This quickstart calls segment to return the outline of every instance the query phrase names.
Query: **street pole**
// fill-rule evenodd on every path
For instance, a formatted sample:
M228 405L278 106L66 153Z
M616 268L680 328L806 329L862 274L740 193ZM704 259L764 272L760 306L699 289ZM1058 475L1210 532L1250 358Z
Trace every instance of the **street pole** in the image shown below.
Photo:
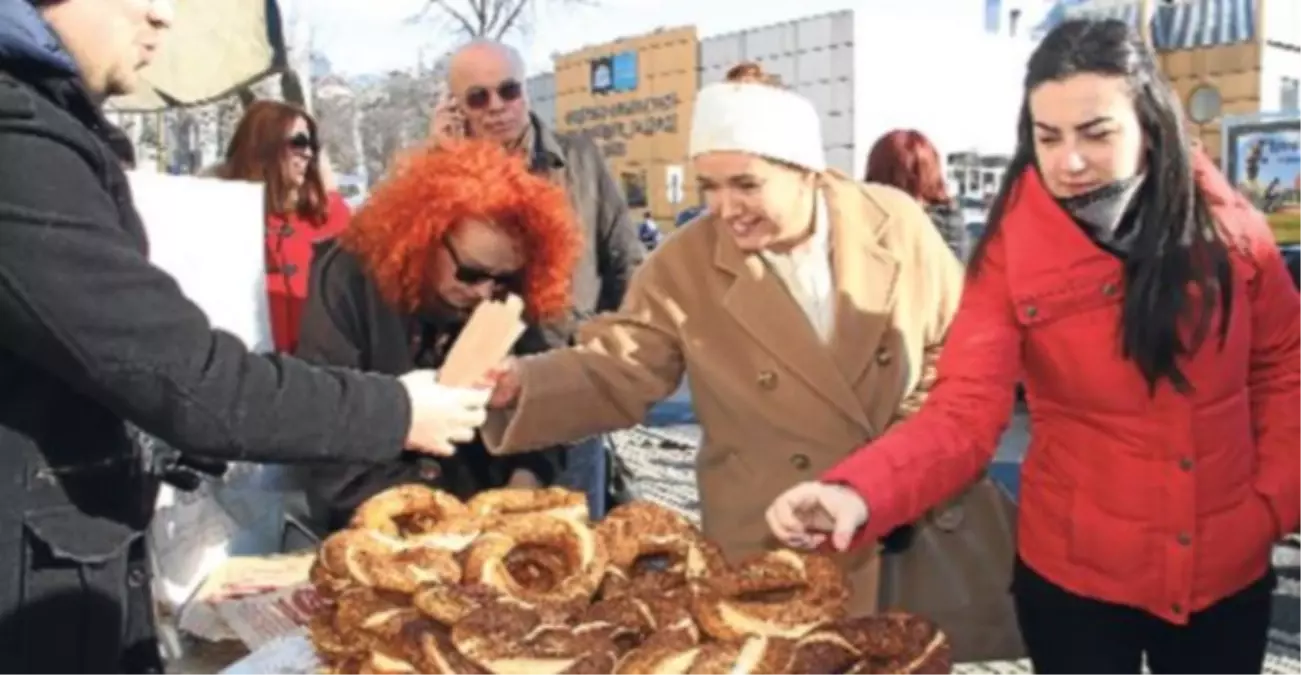
M167 116L163 110L156 113L156 142L157 150L156 163L159 173L167 173L168 165L168 143Z
M1155 54L1155 49L1152 40L1151 30L1152 18L1152 4L1154 0L1139 0L1139 31L1144 44Z

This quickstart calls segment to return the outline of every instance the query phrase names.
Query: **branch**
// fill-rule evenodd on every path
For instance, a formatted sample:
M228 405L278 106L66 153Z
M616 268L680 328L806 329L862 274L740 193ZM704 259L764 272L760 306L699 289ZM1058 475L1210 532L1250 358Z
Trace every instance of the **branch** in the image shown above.
M485 24L485 35L495 32L494 28L498 25L502 17L503 9L508 5L510 0L492 0L491 8L491 12Z
M479 33L475 34L476 38L483 38L492 32L492 22L498 11L496 6L499 0L470 0L470 3L475 5L475 13L479 15Z
M409 24L424 23L433 11L437 10L455 24L450 32L473 38L484 37L500 40L513 29L525 29L523 11L539 4L556 4L594 7L602 5L601 0L464 0L465 7L458 9L451 0L427 0L423 10L417 15L404 20Z
M494 35L494 39L501 40L504 36L514 25L525 7L528 3L527 0L514 0L514 6L498 27ZM512 0L504 0L504 5Z
M459 31L469 36L473 37L477 36L475 25L464 15L451 6L447 0L429 0L428 7L439 7L445 14L449 16L458 24Z

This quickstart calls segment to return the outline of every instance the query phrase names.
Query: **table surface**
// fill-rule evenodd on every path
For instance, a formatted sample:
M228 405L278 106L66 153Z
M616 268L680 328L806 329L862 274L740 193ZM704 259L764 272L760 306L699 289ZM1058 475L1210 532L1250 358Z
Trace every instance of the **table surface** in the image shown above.
M694 475L695 453L701 436L692 411L689 397L684 386L676 395L653 411L646 425L612 434L614 452L631 481L633 494L663 503L694 517L698 514L699 504ZM1280 583L1275 592L1275 614L1271 632L1270 653L1263 669L1263 673L1301 673L1298 647L1301 642L1301 601L1301 547L1293 537L1276 549L1274 562L1280 573ZM190 639L184 656L168 664L168 671L176 673L217 673L246 655L248 651L237 643L206 643ZM1024 410L1018 410L1000 446L993 473L995 478L1015 495L1019 476L1019 464L1028 443L1029 422ZM1032 673L1026 660L957 665L955 673Z

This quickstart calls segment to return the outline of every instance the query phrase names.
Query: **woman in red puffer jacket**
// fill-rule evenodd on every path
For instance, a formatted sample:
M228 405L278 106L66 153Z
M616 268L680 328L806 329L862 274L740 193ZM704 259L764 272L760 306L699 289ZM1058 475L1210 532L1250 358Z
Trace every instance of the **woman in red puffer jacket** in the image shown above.
M316 121L301 108L277 101L261 100L248 107L229 144L224 163L214 172L220 178L261 182L265 187L266 236L265 242L268 296L273 335L276 351L292 353L297 345L300 320L306 297L313 244L337 236L347 225L352 214L334 185L328 162L321 154Z
M791 545L844 547L872 540L919 517L975 480L990 461L1012 408L1014 382L1024 379L1031 418L1031 444L1022 469L1018 560L1012 583L1023 637L1037 672L1139 672L1144 655L1152 672L1261 672L1270 614L1272 543L1298 527L1301 496L1298 296L1263 218L1225 181L1207 157L1189 147L1173 95L1143 44L1123 22L1066 21L1046 37L1029 61L1018 149L990 217L991 228L975 253L966 290L939 364L939 379L923 409L835 467L818 482L799 485L778 498L767 514L774 534Z

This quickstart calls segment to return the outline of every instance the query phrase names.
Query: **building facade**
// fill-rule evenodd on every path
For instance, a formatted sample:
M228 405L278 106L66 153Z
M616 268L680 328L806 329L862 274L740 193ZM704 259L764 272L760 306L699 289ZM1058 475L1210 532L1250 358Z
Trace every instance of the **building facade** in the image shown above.
M1014 142L1021 74L1032 43L1030 36L987 32L978 20L937 23L933 18L844 10L699 39L694 28L677 28L619 40L555 57L555 73L529 77L528 88L536 111L562 131L589 133L602 146L635 211L649 210L657 220L670 222L675 212L699 202L686 153L686 139L695 92L701 86L721 80L729 68L743 61L755 61L781 84L811 99L819 113L828 165L849 175L862 175L870 147L882 134L897 128L915 128L928 135L944 155L955 152L1008 154Z
M671 222L675 213L696 202L693 177L685 161L691 116L699 84L699 44L694 27L662 30L589 48L556 57L554 82L555 128L562 133L584 133L593 139L600 147L634 214L649 212L658 220Z

